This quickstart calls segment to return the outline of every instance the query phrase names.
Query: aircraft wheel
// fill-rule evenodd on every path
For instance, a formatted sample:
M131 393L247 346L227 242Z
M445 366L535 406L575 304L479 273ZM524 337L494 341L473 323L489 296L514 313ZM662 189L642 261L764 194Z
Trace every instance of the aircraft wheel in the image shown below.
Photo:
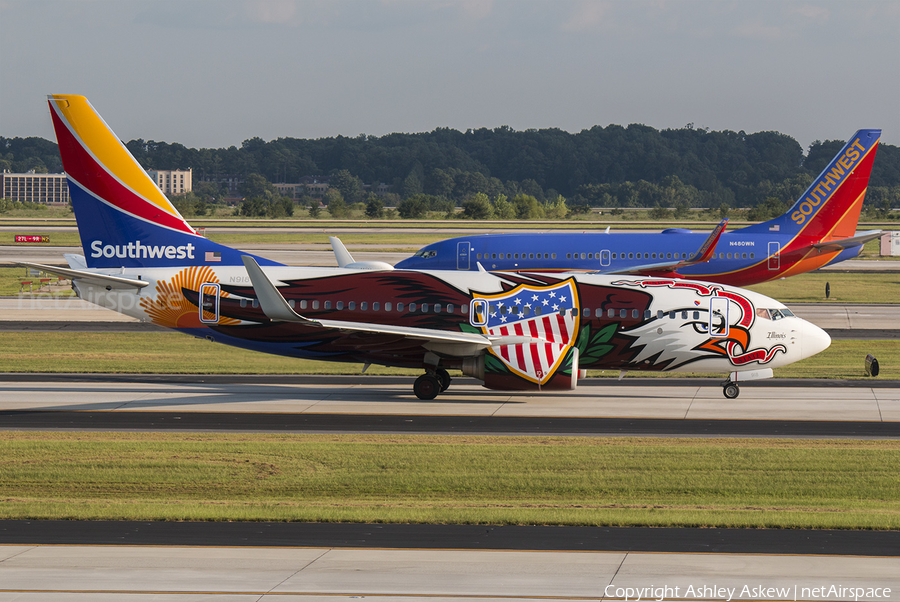
M724 386L723 391L724 396L728 399L734 399L738 397L740 391L738 385L734 383L729 383Z
M424 374L416 379L414 386L414 392L419 399L424 400L434 400L441 391L441 384L438 378L430 374Z
M449 387L451 382L451 378L447 370L442 368L438 368L435 373L435 375L438 379L440 384L441 392L446 391Z

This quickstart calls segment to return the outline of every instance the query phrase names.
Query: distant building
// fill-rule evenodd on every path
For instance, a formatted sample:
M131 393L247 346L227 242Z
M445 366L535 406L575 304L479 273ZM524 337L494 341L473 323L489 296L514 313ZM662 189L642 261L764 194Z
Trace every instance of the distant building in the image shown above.
M149 175L164 194L169 195L178 195L183 194L192 190L192 169L186 170L148 170Z
M219 186L226 185L228 192L228 197L240 197L239 188L244 181L244 177L236 174L216 174L214 175L205 175L201 176L200 181L205 182L209 182Z
M20 174L4 171L0 176L0 190L3 198L8 198L18 202L38 203L48 205L69 205L69 192L65 173L53 174L43 174L31 172Z

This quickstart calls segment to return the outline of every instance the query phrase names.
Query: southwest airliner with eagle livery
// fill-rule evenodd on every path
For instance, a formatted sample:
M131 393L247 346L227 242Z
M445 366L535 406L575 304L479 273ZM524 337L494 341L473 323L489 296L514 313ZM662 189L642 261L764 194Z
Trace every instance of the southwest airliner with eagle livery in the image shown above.
M586 369L604 369L723 373L725 397L736 398L740 381L771 377L773 369L812 356L828 347L831 339L822 329L792 314L782 303L757 293L718 284L671 278L626 277L601 274L402 270L361 262L335 268L288 266L207 240L188 224L83 96L51 95L49 105L85 255L66 254L68 267L22 264L70 278L79 297L130 316L217 343L296 358L422 369L412 388L419 399L433 399L450 385L450 369L478 378L490 389L531 391L575 388Z

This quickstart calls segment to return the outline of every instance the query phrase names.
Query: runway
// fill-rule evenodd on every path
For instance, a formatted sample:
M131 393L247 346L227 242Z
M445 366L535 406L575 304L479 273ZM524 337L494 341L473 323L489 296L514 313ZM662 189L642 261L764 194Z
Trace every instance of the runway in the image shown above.
M365 598L380 601L414 601L607 600L896 600L900 594L900 559L896 556L801 556L790 554L620 552L616 551L559 551L425 547L402 548L373 546L368 541L366 547L247 547L239 543L222 547L99 545L0 545L0 600L122 600L195 600L256 601L279 600L329 601ZM668 530L657 530L656 534L644 533L649 538L666 539ZM284 525L263 525L266 530L281 529ZM484 532L483 540L493 527L476 527ZM384 527L364 526L373 532Z
M878 381L878 387L859 382L852 386L811 386L798 381L789 386L746 384L736 400L725 400L716 380L643 379L625 383L592 378L576 390L541 394L489 391L467 378L454 379L450 389L434 401L420 401L412 394L411 378L362 376L297 377L144 377L15 375L7 374L0 383L0 428L23 430L82 429L295 432L385 432L573 435L833 437L900 438L900 382Z

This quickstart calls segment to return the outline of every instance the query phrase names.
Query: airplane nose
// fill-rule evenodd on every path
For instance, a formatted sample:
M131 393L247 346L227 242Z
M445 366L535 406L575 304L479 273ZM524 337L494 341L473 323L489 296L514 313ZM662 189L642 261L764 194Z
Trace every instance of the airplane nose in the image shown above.
M801 340L801 359L805 359L823 351L829 347L831 343L831 338L823 329L803 319L800 330Z

